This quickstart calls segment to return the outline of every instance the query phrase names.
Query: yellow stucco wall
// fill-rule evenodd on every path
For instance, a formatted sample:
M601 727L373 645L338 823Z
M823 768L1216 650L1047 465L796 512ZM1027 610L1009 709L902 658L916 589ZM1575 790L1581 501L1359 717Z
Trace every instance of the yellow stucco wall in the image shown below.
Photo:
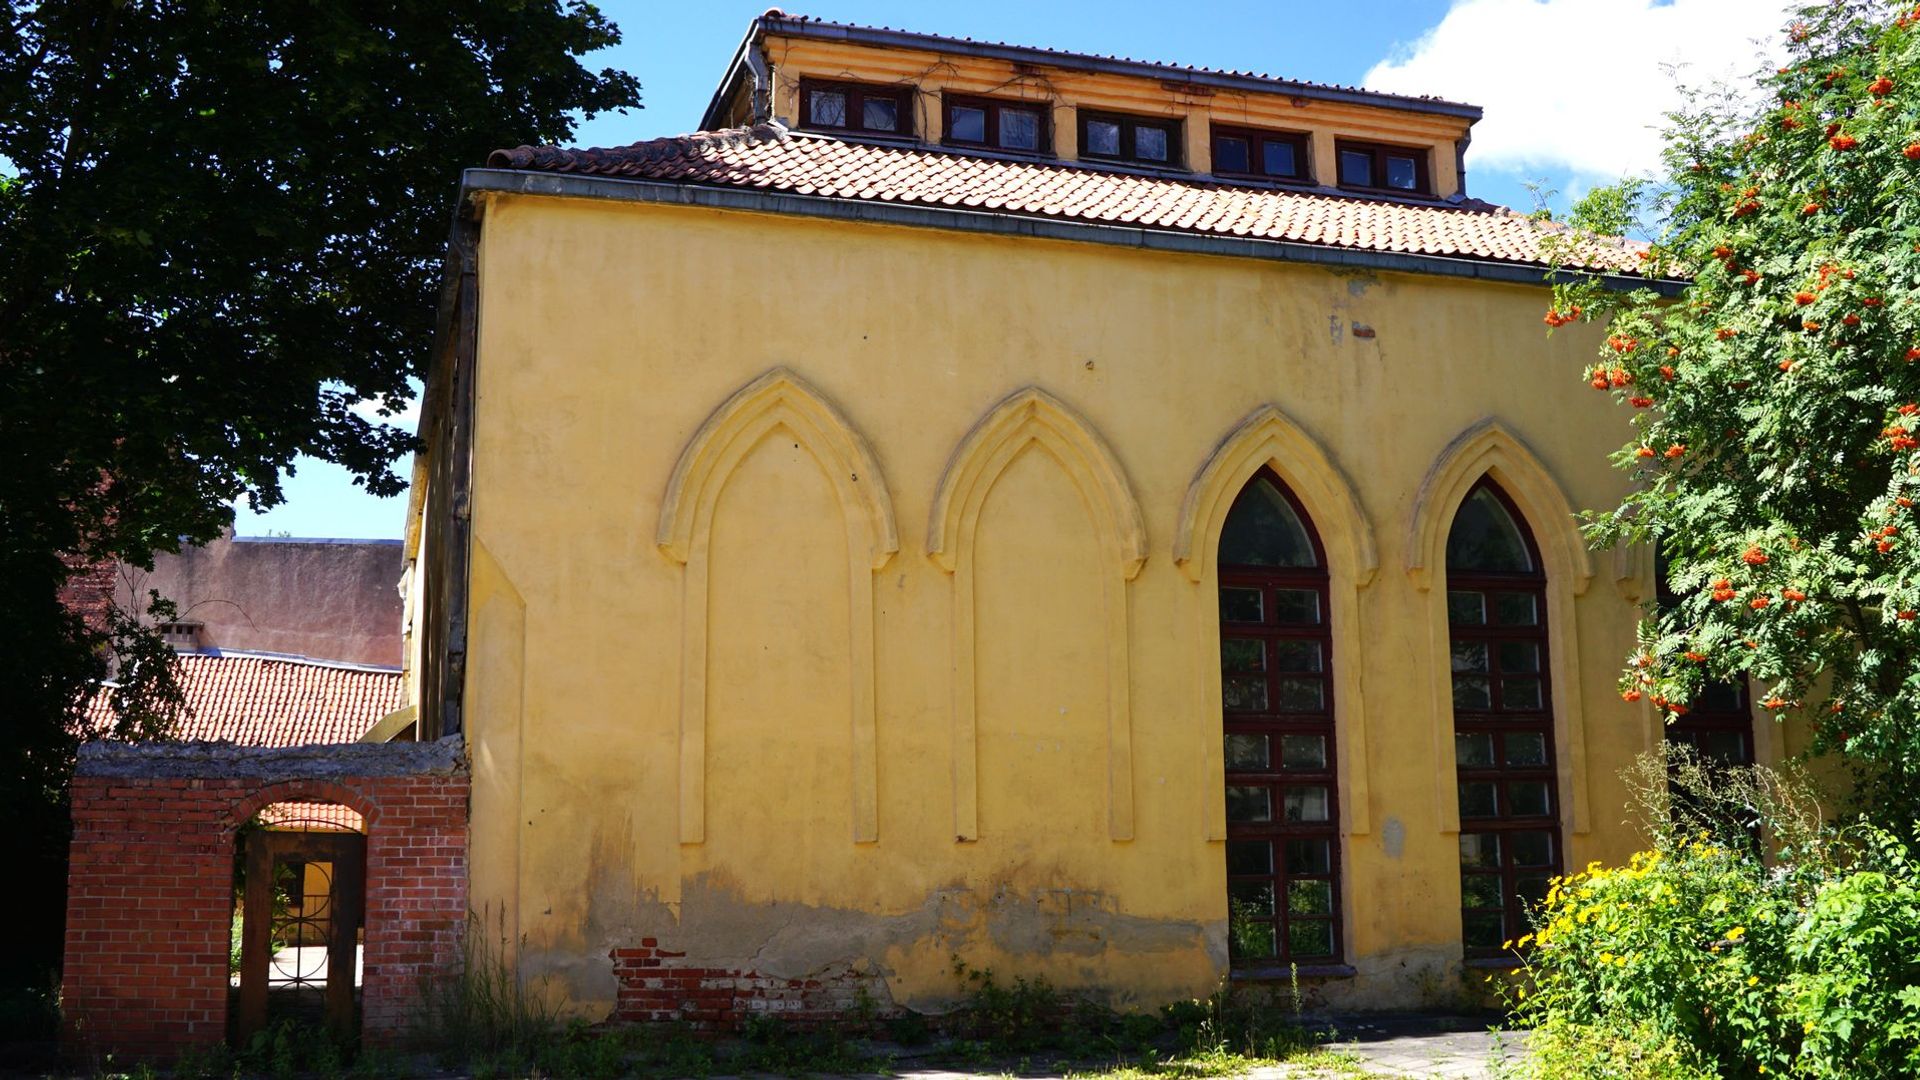
M1270 460L1313 513L1331 561L1344 826L1345 955L1359 973L1323 991L1349 1005L1413 1005L1459 992L1458 864L1439 538L1463 487L1491 467L1529 516L1549 563L1562 779L1571 867L1633 851L1618 773L1657 733L1649 712L1619 700L1612 682L1632 638L1635 561L1585 551L1564 508L1612 505L1626 480L1604 460L1626 437L1625 416L1577 376L1596 343L1589 327L1543 336L1543 288L689 208L494 195L484 205L473 500L472 618L466 713L474 775L472 893L476 910L517 953L522 972L589 1016L605 1014L615 993L607 950L652 936L702 962L795 978L844 961L879 978L893 1001L932 1008L955 996L952 958L1144 1005L1211 991L1226 972L1217 618L1208 557L1238 475ZM1265 405L1199 486L1188 490L1230 433Z

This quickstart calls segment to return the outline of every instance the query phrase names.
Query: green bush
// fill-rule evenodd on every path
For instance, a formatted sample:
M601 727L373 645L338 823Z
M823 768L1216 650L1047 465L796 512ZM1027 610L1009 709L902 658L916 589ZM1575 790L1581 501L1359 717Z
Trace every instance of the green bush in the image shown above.
M1910 1077L1920 1073L1920 874L1904 845L1889 833L1863 822L1843 830L1825 827L1804 787L1764 770L1712 769L1690 760L1643 762L1636 780L1653 846L1620 867L1589 866L1556 882L1534 917L1536 930L1513 943L1526 959L1527 984L1514 991L1517 1020L1536 1029L1527 1073L1542 1077L1690 1078L1698 1076Z

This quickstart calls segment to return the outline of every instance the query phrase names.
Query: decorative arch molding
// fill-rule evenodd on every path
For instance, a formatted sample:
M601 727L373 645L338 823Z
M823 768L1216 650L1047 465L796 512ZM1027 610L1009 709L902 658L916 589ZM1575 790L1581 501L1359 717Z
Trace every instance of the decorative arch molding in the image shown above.
M1416 589L1427 595L1435 759L1440 764L1436 811L1443 831L1459 831L1458 801L1450 779L1455 773L1449 628L1445 579L1445 547L1456 511L1479 478L1489 476L1522 512L1539 546L1547 575L1548 659L1561 791L1567 793L1561 821L1574 834L1585 834L1591 829L1576 601L1591 584L1594 570L1565 491L1527 444L1497 419L1489 417L1473 425L1450 442L1430 468L1416 496L1406 542L1406 571Z
M874 602L872 576L899 550L897 523L883 475L868 443L831 401L794 372L777 366L736 391L704 421L683 449L668 481L655 538L661 553L683 567L679 758L679 811L681 844L703 843L706 754L709 556L713 512L732 472L771 431L784 430L815 459L835 491L846 526L849 580L853 842L864 843L878 840Z
M1361 671L1361 591L1375 579L1379 562L1372 527L1350 482L1320 444L1275 405L1266 404L1249 413L1217 445L1189 482L1175 527L1173 557L1195 589L1195 714L1204 725L1223 715L1216 555L1221 532L1237 495L1260 469L1268 466L1281 477L1312 518L1327 550L1334 655L1333 670L1343 832L1361 836L1370 831L1367 738ZM1219 733L1211 731L1202 739L1200 790L1205 801L1202 816L1206 840L1222 840L1227 833L1222 788L1224 764Z
M1026 387L1005 397L974 424L949 457L931 506L926 553L952 576L954 828L958 841L978 840L978 747L974 554L979 515L996 480L1024 453L1036 445L1059 464L1082 497L1107 563L1103 589L1107 635L1108 767L1110 839L1131 840L1134 832L1133 773L1131 745L1128 586L1147 558L1148 544L1141 510L1115 454L1094 428L1071 407L1038 387Z

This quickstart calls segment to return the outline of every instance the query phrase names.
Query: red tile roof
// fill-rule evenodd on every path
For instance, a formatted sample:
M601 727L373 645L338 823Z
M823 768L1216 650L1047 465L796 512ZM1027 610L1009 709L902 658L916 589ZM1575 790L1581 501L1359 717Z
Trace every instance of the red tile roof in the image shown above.
M256 818L262 825L284 831L342 831L365 832L365 822L361 815L347 806L331 803L299 802L280 802L267 805L257 813Z
M245 655L185 654L179 656L179 673L189 709L173 736L184 741L220 740L248 746L274 747L356 742L382 717L405 705L403 675L399 672L304 660ZM89 718L100 724L108 719L106 693L102 692L89 704Z
M1362 251L1411 254L1545 266L1541 243L1549 228L1499 206L1480 202L1422 204L1308 191L1233 186L1206 180L1121 173L1056 162L979 157L933 149L853 142L765 125L646 141L608 150L529 146L498 150L488 158L488 167L770 191L860 202L886 202L1319 245ZM1592 269L1633 272L1638 268L1633 246L1605 247L1591 256Z

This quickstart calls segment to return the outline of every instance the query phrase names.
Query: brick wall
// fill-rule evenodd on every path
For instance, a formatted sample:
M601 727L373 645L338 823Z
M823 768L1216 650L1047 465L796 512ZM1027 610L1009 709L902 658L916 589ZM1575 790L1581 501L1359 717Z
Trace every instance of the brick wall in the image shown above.
M764 1015L800 1026L830 1023L841 1024L864 1013L870 1020L887 999L881 978L838 967L800 978L775 977L735 968L705 966L687 961L684 953L661 948L656 938L645 938L636 946L615 948L610 952L618 985L614 1021L632 1023L676 1022L700 1031L721 1032L738 1030L751 1016Z
M90 774L85 757L73 787L73 825L62 998L67 1047L81 1057L114 1053L122 1059L167 1059L186 1048L227 1039L228 965L236 829L262 806L276 801L311 800L344 803L364 816L368 828L362 1012L364 1037L374 1044L399 1042L417 1016L422 980L457 964L466 924L467 776L457 768L427 775L334 776L326 780L273 780L257 777Z

